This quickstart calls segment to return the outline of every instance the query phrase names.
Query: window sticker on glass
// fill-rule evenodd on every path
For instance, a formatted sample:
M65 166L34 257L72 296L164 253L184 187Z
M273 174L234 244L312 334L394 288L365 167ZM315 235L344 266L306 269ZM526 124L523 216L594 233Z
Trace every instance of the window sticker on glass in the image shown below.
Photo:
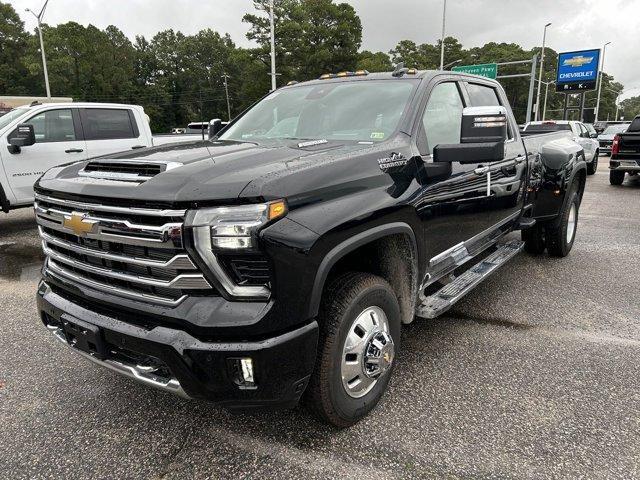
M385 133L383 132L372 132L370 136L371 139L381 140L384 139L385 135Z

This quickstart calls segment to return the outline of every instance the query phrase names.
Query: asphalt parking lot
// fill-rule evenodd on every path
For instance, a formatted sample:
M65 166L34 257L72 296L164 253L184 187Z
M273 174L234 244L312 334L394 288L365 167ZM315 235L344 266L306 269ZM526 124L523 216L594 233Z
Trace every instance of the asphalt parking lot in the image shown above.
M577 241L570 256L561 260L522 254L442 318L432 321L419 320L404 329L403 349L388 393L372 415L351 429L338 432L311 419L304 410L246 415L232 414L204 402L188 401L138 385L88 363L54 341L35 315L35 292L42 258L31 209L0 216L0 478L309 478L640 478L640 180L628 181L621 187L609 186L606 161L601 161L600 171L589 179L580 214Z

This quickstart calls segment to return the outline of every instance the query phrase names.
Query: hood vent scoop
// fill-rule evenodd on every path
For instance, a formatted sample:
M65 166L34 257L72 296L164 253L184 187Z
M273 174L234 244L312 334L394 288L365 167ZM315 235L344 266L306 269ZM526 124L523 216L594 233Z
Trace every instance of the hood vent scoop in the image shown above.
M177 162L152 162L121 160L96 160L88 162L83 169L78 172L78 176L107 180L137 182L140 183L148 180L163 172L182 166L182 164Z

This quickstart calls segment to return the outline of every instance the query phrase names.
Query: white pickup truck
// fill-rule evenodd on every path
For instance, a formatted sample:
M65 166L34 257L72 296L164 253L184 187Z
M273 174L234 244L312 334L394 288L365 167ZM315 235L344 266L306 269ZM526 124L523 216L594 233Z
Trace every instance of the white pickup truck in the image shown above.
M174 135L152 136L148 118L141 106L103 103L51 103L43 104L35 103L17 108L0 117L0 209L5 212L20 207L30 206L33 202L33 184L46 171L55 166L132 149L137 149L157 145L198 140L193 136L180 136Z

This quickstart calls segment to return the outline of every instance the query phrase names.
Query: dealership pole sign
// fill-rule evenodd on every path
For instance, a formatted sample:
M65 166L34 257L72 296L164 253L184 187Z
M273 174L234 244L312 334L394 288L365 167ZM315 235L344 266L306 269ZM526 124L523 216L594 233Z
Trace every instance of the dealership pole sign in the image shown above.
M558 56L558 62L556 84L556 92L577 92L595 89L597 85L600 56L600 49L588 50L560 53Z

